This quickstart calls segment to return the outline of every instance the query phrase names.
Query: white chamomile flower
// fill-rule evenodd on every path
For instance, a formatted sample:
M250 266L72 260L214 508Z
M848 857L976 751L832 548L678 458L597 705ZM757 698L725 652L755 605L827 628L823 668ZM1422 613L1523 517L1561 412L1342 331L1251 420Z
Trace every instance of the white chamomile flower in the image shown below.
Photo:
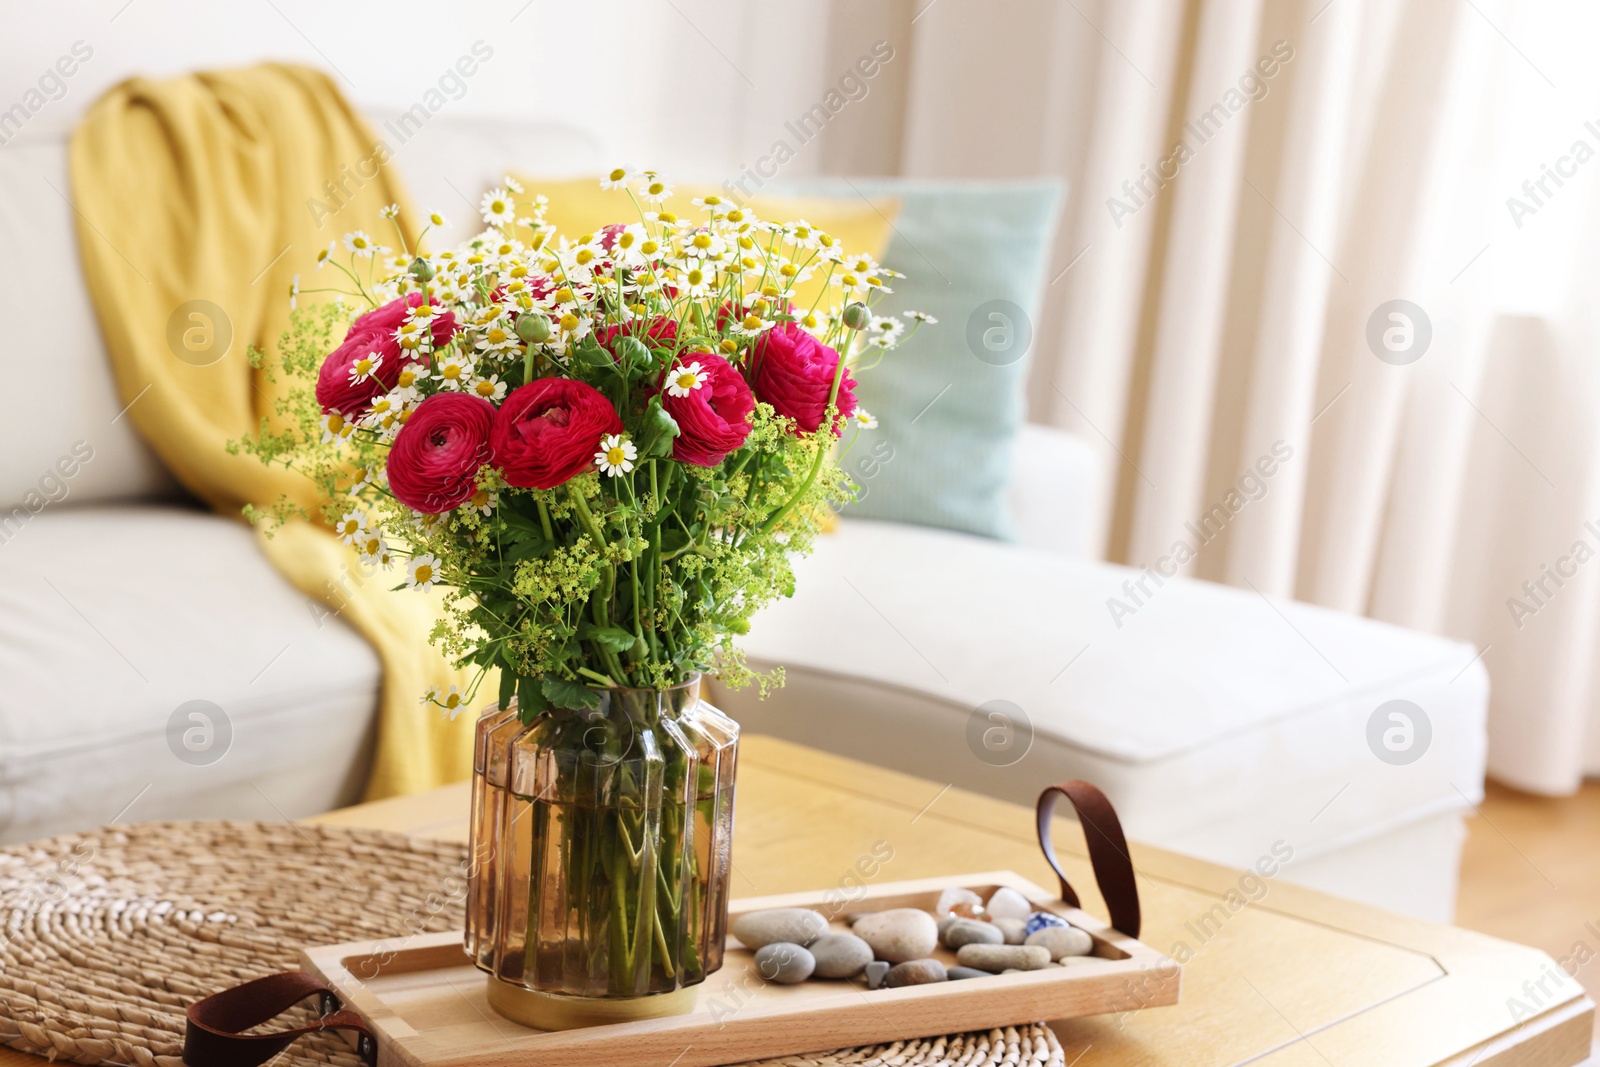
M600 188L610 190L625 188L628 181L634 177L634 173L630 167L619 167L613 169L606 175L600 179Z
M474 345L477 350L490 353L506 351L517 347L519 339L510 326L509 320L505 315L500 315L484 327Z
M906 327L899 320L887 317L872 317L867 328L868 343L884 348L894 347Z
M683 273L683 288L690 297L702 297L709 294L715 283L716 276L715 271L698 265L690 268Z
M493 189L485 193L480 203L480 211L485 223L495 227L512 224L515 216L515 205L508 190L502 187ZM498 240L500 235L497 231L495 235Z
M364 564L388 570L393 561L386 540L380 531L365 531L356 538L355 545Z
M850 418L857 424L859 428L868 430L877 428L879 424L877 419L864 409L858 407Z
M501 381L498 375L491 375L485 378L479 378L473 382L470 391L475 395L494 402L502 401L506 395L507 387L506 383Z
M433 212L428 215L429 224L434 227L443 227L448 224L445 216L438 212Z
M436 370L432 377L439 382L443 389L458 391L464 388L472 378L474 369L473 363L465 357L453 351L446 353L436 360Z
M673 190L669 182L662 175L646 171L639 183L638 190L639 196L648 203L658 204L669 198L672 194Z
M383 361L382 353L375 351L371 351L351 364L349 371L349 384L356 384L365 379L375 377L377 372Z
M450 721L454 721L464 709L464 697L456 685L450 685L447 690L443 690L439 687L430 687L419 702L424 705L433 704L443 709Z
M384 219L392 220L397 218L400 210L398 204L389 204L381 209L380 214Z
M327 248L319 251L316 257L314 270L319 270L326 264L337 251L338 247L338 242L330 242Z
M902 313L904 317L918 323L933 325L938 323L938 319L924 312L914 311L906 311Z
M693 391L699 389L709 380L709 373L704 370L701 363L697 361L686 365L680 364L668 374L666 389L668 394L675 397L686 397Z
M611 477L616 477L634 470L634 461L637 457L637 450L633 442L624 435L614 434L603 438L600 443L600 450L595 453L594 462L601 472Z
M364 425L380 431L397 430L398 418L404 406L403 401L397 403L392 394L385 394L374 399L369 409L361 420Z
M763 317L753 309L747 312L742 318L732 324L733 331L742 336L756 336L776 326L775 320Z
M325 444L329 443L340 444L352 437L356 429L355 423L347 419L340 412L330 411L321 418L321 427L322 431L321 442Z
M345 235L344 243L348 251L359 257L371 259L377 247L370 237L364 231L358 230Z
M363 512L350 512L344 514L334 528L336 534L342 542L348 545L355 545L357 541L366 531L367 517Z
M407 567L407 583L409 588L421 590L431 589L440 579L440 560L434 555L425 553L412 557Z
M350 496L357 496L370 487L375 487L384 483L386 473L382 467L374 465L361 468L359 472L359 477L354 480L348 491Z
M683 242L683 255L691 259L698 259L714 261L721 259L728 252L727 243L722 237L707 230L702 229L691 233Z
M300 293L300 276L298 273L293 276L290 289L290 298L289 305L291 310L296 309L298 296Z
M515 194L520 195L525 191L523 186L511 175L505 175L503 178L503 184L506 189Z
M478 488L463 506L471 510L475 510L484 515L488 515L492 513L497 504L497 494L487 489Z
M641 224L635 223L626 226L613 235L611 252L614 260L624 266L644 265L649 256L644 250L645 244L654 244Z
M786 228L786 232L791 242L798 248L813 249L818 248L818 231L808 222L804 219L795 221Z
M714 195L705 195L707 196L694 198L691 203L696 207L707 209L715 213L725 206L726 202L720 196Z
M402 364L392 395L404 402L414 401L419 398L418 382L428 377L426 365L419 362Z

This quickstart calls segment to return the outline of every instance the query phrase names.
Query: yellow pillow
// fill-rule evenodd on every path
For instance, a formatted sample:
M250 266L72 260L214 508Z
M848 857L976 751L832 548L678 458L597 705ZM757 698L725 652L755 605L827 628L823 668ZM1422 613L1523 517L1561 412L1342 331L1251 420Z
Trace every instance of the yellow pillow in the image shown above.
M866 254L883 261L901 205L897 198L872 199L858 198L841 199L817 197L795 198L757 195L743 203L759 217L767 221L784 222L802 219L839 240L847 252ZM555 180L513 175L524 187L528 195L543 194L550 200L547 220L562 234L573 239L612 223L640 221L639 211L624 190L601 190L598 178ZM704 215L704 209L692 206L693 199L713 195L728 199L726 193L714 186L688 183L674 185L674 193L663 206L688 221ZM808 307L815 301L826 280L827 270L815 270L811 278L796 286L796 306Z

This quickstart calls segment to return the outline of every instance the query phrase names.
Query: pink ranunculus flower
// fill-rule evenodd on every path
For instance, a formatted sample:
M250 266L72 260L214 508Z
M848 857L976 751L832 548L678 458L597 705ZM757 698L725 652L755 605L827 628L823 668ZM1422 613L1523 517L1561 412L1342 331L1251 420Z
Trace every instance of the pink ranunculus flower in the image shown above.
M839 353L821 342L797 323L784 322L763 333L753 348L750 359L750 380L756 397L774 408L778 414L794 420L797 434L812 434L821 426L840 359ZM832 429L836 436L841 432L842 422L856 410L855 383L849 372L844 370L836 400L837 418Z
M707 353L689 353L682 356L664 375L662 383L662 406L677 422L681 433L673 442L673 459L705 467L715 467L730 453L741 447L751 432L751 418L755 405L754 396L741 373L722 357Z
M318 373L316 396L323 413L337 411L349 418L357 417L366 411L374 399L394 387L404 366L416 361L401 345L395 333L406 320L408 309L422 304L421 293L412 293L359 316L351 326L344 340L324 361ZM450 342L457 327L453 313L447 311L435 316L430 328L435 350Z
M588 470L603 436L623 433L623 423L611 401L591 385L567 378L544 378L519 387L505 399L495 417L490 437L493 463L501 469L508 485L527 488L552 489Z
M615 354L612 346L614 341L624 335L638 338L649 346L657 348L672 348L677 341L679 327L676 320L659 316L650 320L647 325L638 320L624 325L610 325L596 331L595 337L599 344Z
M390 489L399 501L418 512L436 514L455 508L471 498L477 487L477 472L490 458L490 433L496 409L488 400L465 393L443 392L425 398L398 433L388 455L386 467Z

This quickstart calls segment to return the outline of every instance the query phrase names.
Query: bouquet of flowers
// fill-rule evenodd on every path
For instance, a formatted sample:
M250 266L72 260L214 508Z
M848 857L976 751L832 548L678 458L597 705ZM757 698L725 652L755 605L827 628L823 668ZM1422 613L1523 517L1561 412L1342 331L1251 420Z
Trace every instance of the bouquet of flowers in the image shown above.
M310 475L324 495L326 519L375 572L397 567L398 588L447 587L446 614L432 637L458 664L477 668L467 691L430 691L425 698L454 714L498 668L500 704L515 700L525 723L549 707L594 707L597 687L667 688L713 667L729 685L752 680L733 642L755 610L792 590L791 555L806 552L828 510L851 492L835 447L846 428L876 425L855 400L855 377L929 318L912 312L904 322L872 312L896 274L802 220L777 223L710 195L681 215L668 208L672 187L659 174L618 169L601 186L627 190L638 217L585 235L558 234L546 221L548 202L508 179L481 200L486 229L462 247L427 255L408 241L391 206L398 253L358 230L318 255L317 269L337 275L340 283L303 292L336 293L335 299L295 311L279 354L279 368L298 383L257 437L234 446ZM286 516L299 509L284 501L251 517ZM825 281L814 298L796 301L808 278ZM435 213L417 240L444 221Z
M856 377L928 318L889 319L872 311L896 274L802 220L773 223L710 195L681 215L667 208L672 188L657 173L613 170L601 185L626 190L638 217L583 235L559 234L547 221L548 202L508 179L481 201L487 229L462 247L429 255L411 245L391 208L399 254L358 230L320 254L317 268L339 276L334 299L295 312L271 374L291 379L272 421L235 447L306 473L324 498L324 517L373 573L396 569L397 589L444 587L444 613L431 637L459 666L476 668L468 687L424 695L453 717L497 671L499 707L479 720L466 950L492 975L491 1004L523 1021L555 1025L509 996L639 997L684 990L720 966L725 928L737 726L690 694L698 674L714 669L728 685L752 680L733 641L760 607L793 590L792 557L807 550L829 510L852 490L836 459L843 435L876 425L855 400ZM299 510L287 499L251 518L286 518Z

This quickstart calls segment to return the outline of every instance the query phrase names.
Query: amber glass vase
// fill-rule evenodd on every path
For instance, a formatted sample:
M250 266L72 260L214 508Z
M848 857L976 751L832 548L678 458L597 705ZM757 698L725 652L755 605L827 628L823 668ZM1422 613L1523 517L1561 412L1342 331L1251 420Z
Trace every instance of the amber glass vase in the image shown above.
M699 697L699 678L668 690L599 689L599 708L546 711L524 726L513 709L490 708L478 721L473 802L473 842L465 947L476 965L491 975L490 1003L512 1019L547 1029L669 1014L693 1006L693 988L721 965L726 929L738 726Z

